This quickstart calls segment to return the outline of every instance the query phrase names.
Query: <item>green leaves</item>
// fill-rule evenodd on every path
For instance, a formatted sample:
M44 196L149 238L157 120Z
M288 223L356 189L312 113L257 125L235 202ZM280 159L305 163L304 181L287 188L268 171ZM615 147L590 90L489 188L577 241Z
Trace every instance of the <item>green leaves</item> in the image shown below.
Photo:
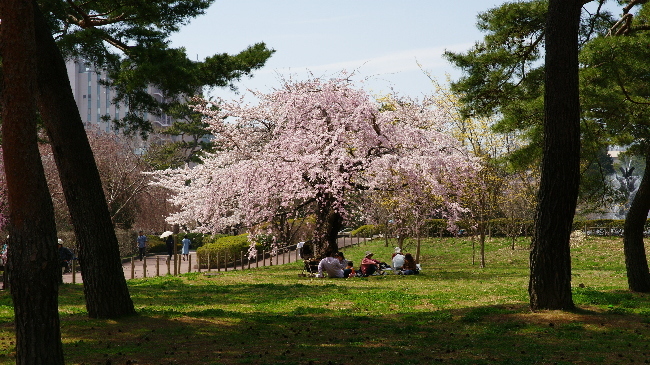
M268 49L264 43L257 43L234 55L220 54L209 57L203 62L189 60L184 48L170 48L168 37L196 16L204 13L214 0L128 0L119 2L104 0L85 2L76 0L65 2L49 0L41 0L39 4L46 15L59 46L65 57L75 57L92 64L94 69L106 71L110 79L109 84L117 91L113 102L128 105L129 112L121 121L115 121L117 128L123 128L125 132L145 134L153 130L141 113L157 115L165 113L175 103L202 92L203 87L228 87L235 89L235 82L263 66L274 50ZM145 91L151 84L163 92L159 97L155 98Z
M542 40L546 11L546 1L532 1L505 4L479 15L478 28L487 32L483 41L478 43L465 54L446 51L445 57L451 62L464 71L464 76L452 84L452 91L462 94L461 101L465 106L462 111L465 116L488 116L507 113L504 107L514 100L527 100L531 98L531 91L538 93L543 75L538 69L543 44Z

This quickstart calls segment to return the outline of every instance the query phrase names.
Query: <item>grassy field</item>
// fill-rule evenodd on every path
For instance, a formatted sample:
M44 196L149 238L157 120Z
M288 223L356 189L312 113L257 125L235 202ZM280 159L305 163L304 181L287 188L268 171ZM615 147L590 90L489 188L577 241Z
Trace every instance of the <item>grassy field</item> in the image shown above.
M421 261L424 271L418 276L389 275L369 278L319 279L299 276L302 265L297 263L207 276L201 273L129 281L130 290L139 315L119 320L91 320L85 317L82 286L69 284L61 286L60 309L65 357L68 364L396 364L625 364L650 362L650 306L648 295L627 292L621 239L588 239L573 249L573 298L579 309L573 312L547 311L533 313L528 310L528 241L521 239L512 251L509 242L495 239L487 243L485 269L473 263L472 241L452 238L423 241ZM13 311L8 293L0 293L0 364L14 363ZM365 250L372 250L377 258L388 261L393 250L381 241L346 249L346 256L358 265ZM414 253L413 242L405 250Z

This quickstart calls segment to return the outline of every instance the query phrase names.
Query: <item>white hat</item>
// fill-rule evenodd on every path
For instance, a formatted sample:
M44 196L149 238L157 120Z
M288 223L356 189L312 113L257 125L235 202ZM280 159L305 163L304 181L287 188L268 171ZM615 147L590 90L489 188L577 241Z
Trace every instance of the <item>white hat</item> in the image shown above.
M58 240L58 244L63 244L63 240L59 238Z
M399 247L395 247L394 250L395 253L401 253L401 248Z
M374 254L370 251L366 251L365 254L366 255L363 257L368 257Z

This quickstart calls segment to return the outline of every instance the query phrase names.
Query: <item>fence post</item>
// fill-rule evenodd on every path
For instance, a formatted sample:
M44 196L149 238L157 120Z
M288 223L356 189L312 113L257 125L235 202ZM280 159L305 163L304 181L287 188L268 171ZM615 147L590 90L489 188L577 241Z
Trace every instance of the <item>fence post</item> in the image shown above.
M208 268L207 269L209 273L211 270L210 251L209 253L208 251L207 256L207 264Z
M168 257L166 261L167 271L167 275L170 275L171 273L171 261L172 261L170 257Z
M72 262L72 284L75 284L76 282L76 260L71 260Z
M160 275L159 258L159 256L156 256L156 277L159 277Z
M266 266L265 255L265 250L263 250L262 253L263 266Z
M256 264L256 268L259 268L259 252L256 251L256 255L255 260Z
M198 271L200 274L201 270L201 262L200 257L197 252L197 263Z
M228 270L227 265L228 267L228 252L226 252L228 251L224 252L224 263L225 263L224 267L224 271L227 272Z
M191 258L192 256L188 254L188 273L190 273L192 268L191 265Z
M146 278L147 276L147 268L146 261L147 263L146 257L145 255L143 258L143 277Z
M241 257L240 262L241 266L241 270L244 270L244 251L241 251L240 255Z
M220 265L219 254L217 251L216 259L217 267L217 271L220 272Z
M131 261L131 279L134 279L134 272L135 270L134 259L132 256Z

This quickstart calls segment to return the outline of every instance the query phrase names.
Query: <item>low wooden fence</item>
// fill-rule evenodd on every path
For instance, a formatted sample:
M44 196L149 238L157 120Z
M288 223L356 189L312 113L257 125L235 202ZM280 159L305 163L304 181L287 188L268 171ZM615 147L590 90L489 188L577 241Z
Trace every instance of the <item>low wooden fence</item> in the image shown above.
M202 272L209 273L226 272L230 270L243 270L289 263L302 260L301 250L294 244L279 247L275 254L269 251L259 251L255 257L249 259L245 250L236 255L226 254L207 255L203 260L198 260L198 256L193 252L189 255L187 260L182 260L182 255L178 254L168 260L167 255L145 256L141 262L135 256L123 262L125 278L130 279L182 274L193 272ZM339 242L339 248L347 247L365 242L368 238L354 237L340 237ZM64 275L65 282L74 283L81 282L75 259L71 266L72 276Z

